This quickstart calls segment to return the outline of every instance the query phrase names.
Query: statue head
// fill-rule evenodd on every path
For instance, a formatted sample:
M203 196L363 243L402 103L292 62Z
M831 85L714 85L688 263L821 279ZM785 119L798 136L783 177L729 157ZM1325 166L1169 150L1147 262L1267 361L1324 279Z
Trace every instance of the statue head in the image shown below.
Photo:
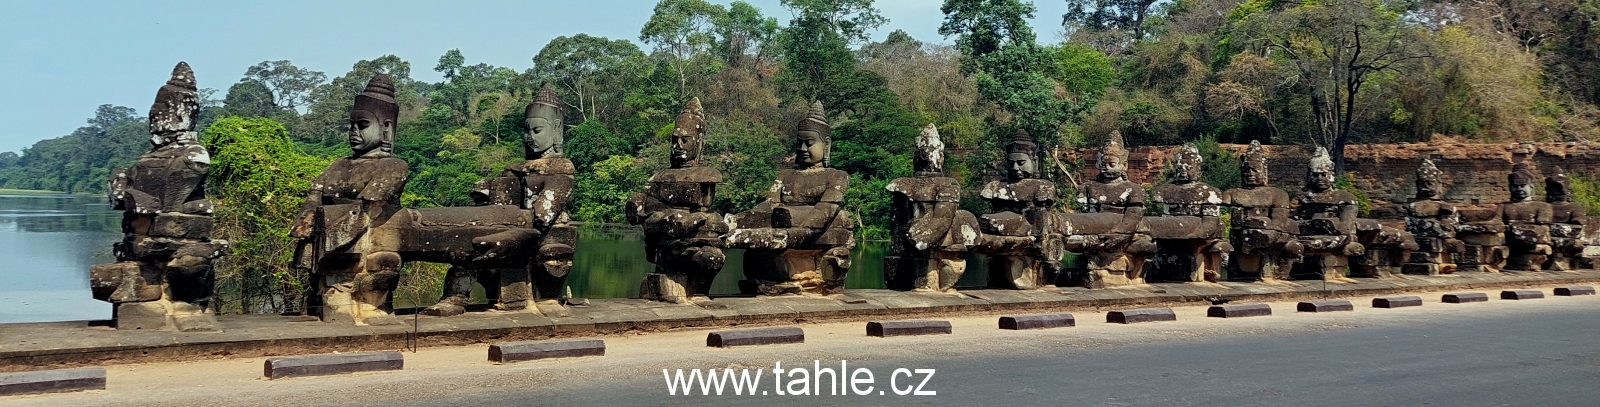
M561 157L563 153L562 148L564 141L564 128L561 103L549 83L545 83L532 102L525 109L525 122L527 130L524 136L525 158L530 160L548 157Z
M193 72L186 62L179 62L174 68L167 83L159 89L155 100L148 113L148 122L153 148L159 148L176 143L184 144L196 143L198 139L194 130L199 110L197 87Z
M1197 147L1191 143L1185 143L1178 151L1174 159L1171 178L1172 182L1178 184L1185 184L1198 181L1201 175L1201 171L1203 160L1201 155Z
M1246 188L1264 187L1269 184L1269 180L1266 155L1262 146L1258 141L1253 140L1241 156L1240 165L1241 185Z
M1026 131L1019 128L1006 147L1006 167L1008 179L1013 182L1036 177L1039 175L1037 167L1037 158L1038 148Z
M1108 183L1123 180L1126 176L1128 156L1128 151L1125 147L1121 133L1114 130L1110 134L1099 152L1096 167L1099 172L1097 177L1099 181Z
M944 145L934 124L929 124L922 129L916 141L916 149L913 164L914 171L919 175L942 176L945 159L944 154Z
M1416 172L1416 176L1417 200L1429 200L1438 199L1442 194L1444 185L1441 179L1442 173L1430 159L1425 158L1423 162Z
M681 113L676 117L673 131L671 135L671 154L670 159L672 168L692 167L698 165L704 144L704 137L707 130L707 124L701 104L698 98L691 98L684 106Z
M376 157L392 155L395 129L399 108L395 100L395 86L388 75L380 73L371 78L362 92L355 97L354 105L349 117L349 143L352 149L352 157Z
M1545 192L1546 201L1552 203L1566 203L1571 201L1570 180L1561 167L1553 167L1545 179Z
M1522 202L1527 201L1533 196L1533 176L1525 163L1520 162L1513 165L1512 171L1508 177L1508 181L1510 192L1512 202Z
M1326 148L1318 147L1312 157L1310 161L1307 173L1305 191L1322 192L1333 188L1335 183L1334 166L1333 161Z
M825 167L828 163L831 152L831 128L826 121L825 111L820 101L813 103L806 117L800 120L798 124L795 139L795 163L800 170L815 167Z

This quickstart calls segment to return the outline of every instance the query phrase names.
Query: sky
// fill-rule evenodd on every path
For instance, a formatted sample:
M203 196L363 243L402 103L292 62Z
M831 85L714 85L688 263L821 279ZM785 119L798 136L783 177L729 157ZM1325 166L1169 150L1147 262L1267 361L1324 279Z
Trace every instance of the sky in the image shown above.
M63 136L82 126L101 103L133 107L143 114L177 62L186 60L195 71L199 86L225 92L251 66L266 60L288 60L301 67L324 72L330 79L345 74L355 62L391 53L411 63L413 79L437 83L442 76L431 69L446 50L459 48L470 64L485 63L522 70L532 67L532 57L552 38L580 33L637 42L638 32L651 15L654 0L504 1L474 0L431 1L409 0L342 1L277 0L271 1L50 1L8 0L0 14L0 93L8 97L0 100L0 151L18 151L40 140ZM943 18L940 0L879 0L874 4L890 22L873 34L878 41L897 28L926 43L952 43L936 32ZM1041 42L1057 41L1064 0L1033 0L1039 10L1032 22ZM792 16L777 0L745 0L785 25ZM707 0L725 5L733 0Z

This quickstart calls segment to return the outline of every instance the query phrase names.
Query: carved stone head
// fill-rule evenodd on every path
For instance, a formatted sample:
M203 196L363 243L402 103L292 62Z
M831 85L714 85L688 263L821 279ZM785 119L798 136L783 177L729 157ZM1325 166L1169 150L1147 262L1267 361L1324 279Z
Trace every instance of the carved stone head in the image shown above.
M524 136L525 158L530 160L551 157L559 157L563 155L562 146L564 142L564 128L561 103L550 84L545 83L533 101L525 109L525 122L527 130Z
M1430 159L1425 158L1423 162L1416 172L1417 200L1430 200L1439 199L1443 192L1444 185L1441 178L1443 174Z
M707 130L707 123L699 98L692 98L684 106L681 113L676 117L671 139L672 144L670 160L672 168L680 168L697 166L703 151L704 137Z
M357 95L349 118L349 142L352 149L352 157L373 157L392 155L395 129L399 108L395 100L395 86L388 75L380 73L371 78L362 93Z
M1006 148L1006 167L1008 179L1013 182L1038 177L1037 160L1037 146L1026 131L1019 128Z
M1571 193L1570 180L1561 167L1557 166L1552 168L1549 175L1545 178L1545 185L1546 201L1552 203L1564 203L1571 202Z
M1129 153L1124 144L1122 137L1118 131L1113 130L1099 152L1096 167L1099 172L1097 179L1101 182L1109 183L1123 180L1126 176L1127 164Z
M179 62L174 68L168 81L159 89L154 102L147 114L152 146L157 149L176 143L194 143L198 141L194 130L199 110L196 82L191 68L184 62Z
M1269 178L1266 155L1262 146L1258 141L1253 140L1243 153L1240 162L1241 185L1246 188L1264 187L1269 185Z
M1185 184L1198 181L1201 175L1201 171L1203 160L1201 155L1197 147L1191 143L1185 143L1178 151L1174 159L1171 178L1172 182L1178 184Z
M820 101L813 103L806 117L800 120L797 127L794 150L796 166L800 169L805 169L815 167L826 167L829 161L831 150L831 127L826 121L826 114Z
M1316 192L1322 192L1333 188L1335 183L1334 168L1334 164L1330 155L1326 148L1318 147L1310 160L1307 172L1305 190Z
M1526 164L1519 162L1514 165L1511 173L1508 177L1508 182L1510 189L1510 193L1512 202L1522 202L1527 201L1533 196L1533 177Z
M937 176L942 175L945 161L944 152L944 145L936 128L933 124L929 124L922 129L916 141L916 148L913 165L915 172L919 175Z

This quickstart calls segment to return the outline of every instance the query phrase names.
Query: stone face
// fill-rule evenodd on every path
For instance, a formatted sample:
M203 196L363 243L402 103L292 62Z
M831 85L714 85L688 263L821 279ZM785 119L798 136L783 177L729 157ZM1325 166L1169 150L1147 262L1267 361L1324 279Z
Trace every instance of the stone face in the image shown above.
M1003 316L999 318L998 324L1000 329L1009 330L1042 329L1065 327L1071 327L1075 326L1075 319L1073 315L1064 313L1060 314L1041 314L1010 316Z
M1297 311L1302 312L1323 312L1346 311L1354 311L1353 304L1348 300L1319 300L1317 301L1305 301L1297 304Z
M825 167L831 141L828 126L820 103L815 103L806 118L801 120L796 133L795 155L796 169L781 170L765 201L747 211L726 216L725 221L730 231L723 239L726 247L745 249L744 266L745 279L740 282L741 291L748 294L776 295L785 294L833 294L841 292L852 261L854 215L841 208L849 178L844 171Z
M1545 297L1543 291L1533 290L1506 290L1501 292L1501 300L1514 300L1537 299L1541 299Z
M104 390L106 386L106 372L104 368L98 367L79 368L7 373L0 373L0 397L30 394L56 393L89 390Z
M1373 308L1392 308L1418 306L1422 306L1422 299L1417 296L1396 296L1392 297L1384 297L1374 298L1372 304Z
M264 365L264 377L270 380L285 378L330 375L374 371L401 370L404 364L402 353L394 351L337 354L326 354L273 358L269 358Z
M655 272L647 276L640 289L641 298L685 304L690 296L708 295L712 281L726 263L721 237L730 230L722 214L711 211L716 188L722 181L721 173L712 168L698 166L707 124L698 99L694 98L688 102L676 120L672 136L671 167L654 173L643 192L633 194L625 206L625 213L629 223L641 226L645 236L646 259L656 265Z
M804 343L805 335L802 329L798 327L772 327L765 328L719 331L715 331L708 334L706 343L708 347L727 347L761 345L799 343Z
M1590 286L1569 286L1567 287L1558 287L1554 289L1554 294L1558 296L1596 295L1596 291L1594 287Z
M596 339L576 339L572 340L548 340L499 343L490 345L488 352L488 361L496 363L509 363L532 360L588 356L604 356L606 347L604 341Z
M1253 304L1240 304L1214 305L1209 308L1207 312L1207 317L1226 318L1266 316L1270 316L1272 312L1270 305L1261 303Z
M1488 294L1479 292L1471 292L1469 293L1449 293L1442 296L1441 302L1450 303L1488 302Z
M868 322L866 326L867 335L877 337L903 336L937 334L952 334L952 325L947 321L921 320L899 320L897 321L876 321Z
M1173 310L1169 308L1147 308L1145 309L1137 309L1112 311L1107 313L1107 322L1125 324L1149 322L1176 321L1177 318Z

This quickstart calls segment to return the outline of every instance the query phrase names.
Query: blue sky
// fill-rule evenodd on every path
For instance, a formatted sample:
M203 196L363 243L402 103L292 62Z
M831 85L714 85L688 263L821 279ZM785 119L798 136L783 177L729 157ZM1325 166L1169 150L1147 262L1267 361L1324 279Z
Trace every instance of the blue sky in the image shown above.
M413 78L437 82L441 76L431 68L446 50L459 47L470 64L482 62L521 70L531 67L531 59L551 38L579 33L637 41L638 29L648 20L655 0L505 1L471 0L437 1L47 1L7 1L0 15L0 92L7 96L0 104L0 151L18 151L39 140L63 136L80 127L100 104L122 105L145 111L176 61L187 61L194 69L200 86L224 91L241 78L245 68L265 60L289 60L298 66L325 72L330 78L344 74L357 61L392 53L412 63ZM890 22L874 34L879 39L898 28L925 42L951 42L938 35L941 0L878 0L876 5ZM1032 22L1042 42L1056 42L1065 5L1062 0L1035 0L1039 11ZM776 0L746 0L786 24L791 16ZM724 5L732 0L709 0Z

